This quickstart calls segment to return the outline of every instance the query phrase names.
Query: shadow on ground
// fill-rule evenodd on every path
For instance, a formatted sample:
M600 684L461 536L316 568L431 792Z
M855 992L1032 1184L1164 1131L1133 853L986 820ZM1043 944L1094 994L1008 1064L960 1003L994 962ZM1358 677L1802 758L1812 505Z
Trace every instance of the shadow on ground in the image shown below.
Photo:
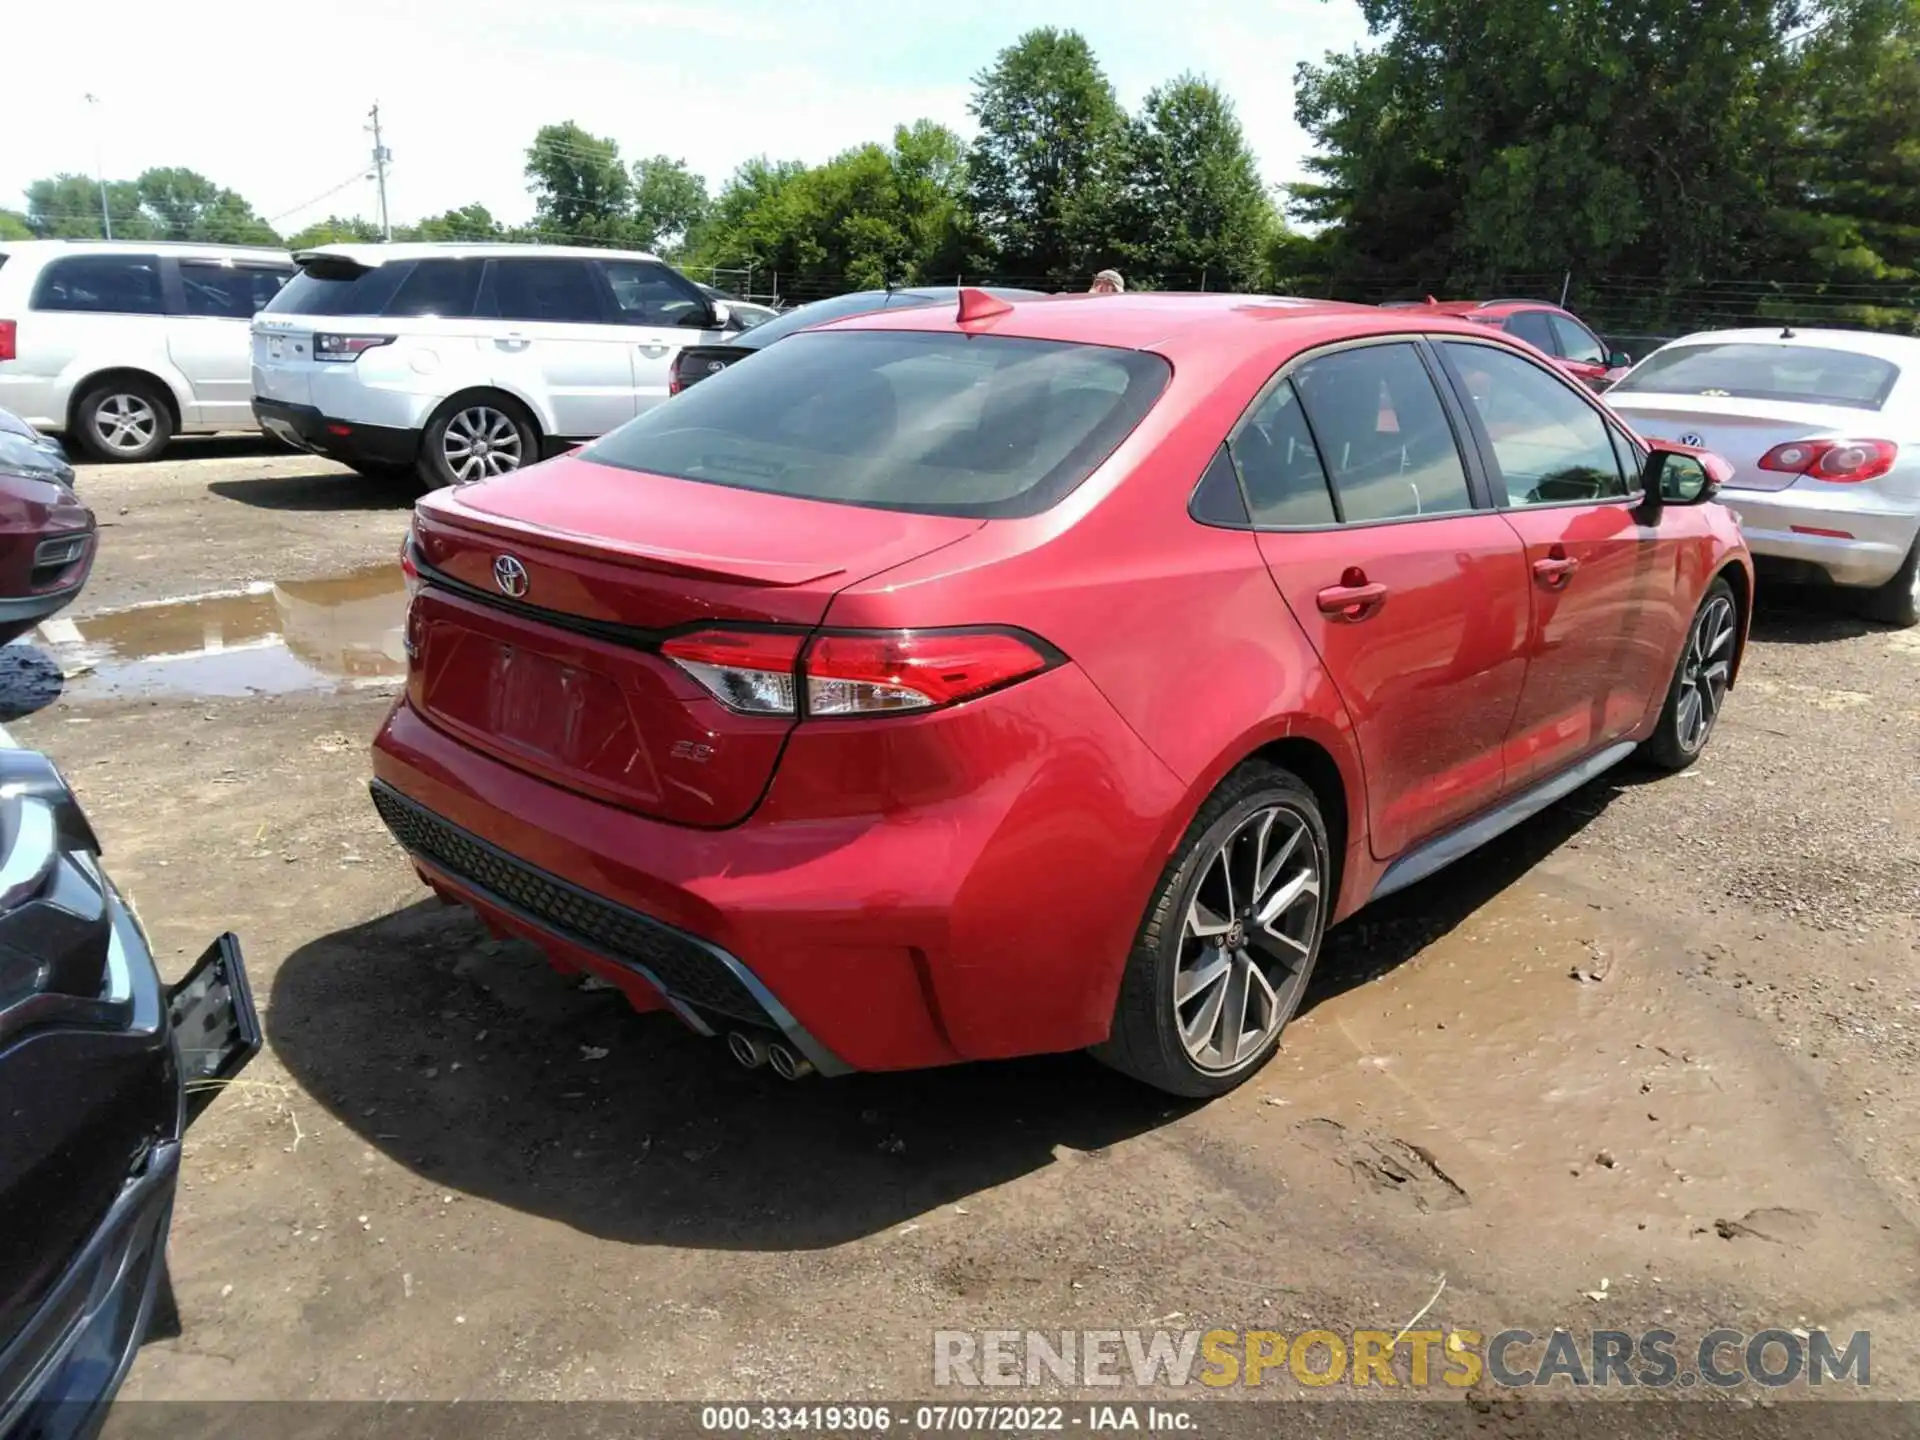
M343 468L306 474L215 480L206 487L215 495L257 508L282 511L314 511L388 509L410 509L418 496L418 486L409 478L371 478Z
M1057 1146L1093 1152L1171 1121L1187 1109L1078 1055L793 1083L736 1067L718 1041L700 1040L664 1014L635 1016L616 993L583 991L518 942L493 941L467 912L428 901L312 941L281 964L267 1019L274 1051L299 1083L350 1129L433 1183L627 1243L771 1250L818 1248L873 1233L1050 1164ZM1590 785L1474 857L1334 931L1308 1002L1315 1004L1400 963L1452 928L1581 828L1636 776L1625 771Z
M1764 577L1758 586L1750 637L1751 642L1820 645L1888 631L1894 627L1866 618L1858 612L1858 592L1836 588L1770 583Z

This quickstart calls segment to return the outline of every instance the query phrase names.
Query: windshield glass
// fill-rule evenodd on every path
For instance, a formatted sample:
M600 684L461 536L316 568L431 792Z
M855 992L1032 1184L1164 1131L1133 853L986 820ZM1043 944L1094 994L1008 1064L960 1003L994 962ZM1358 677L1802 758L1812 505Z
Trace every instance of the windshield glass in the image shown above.
M1164 359L1146 352L995 336L858 330L806 333L712 377L611 432L583 452L590 461L639 471L777 494L928 514L1000 518L1039 513L1073 489L1126 437L1163 391L1172 373Z
M1877 410L1883 406L1900 374L1897 365L1877 357L1839 349L1745 342L1681 345L1658 351L1611 389L1610 394L1656 393L1743 398Z

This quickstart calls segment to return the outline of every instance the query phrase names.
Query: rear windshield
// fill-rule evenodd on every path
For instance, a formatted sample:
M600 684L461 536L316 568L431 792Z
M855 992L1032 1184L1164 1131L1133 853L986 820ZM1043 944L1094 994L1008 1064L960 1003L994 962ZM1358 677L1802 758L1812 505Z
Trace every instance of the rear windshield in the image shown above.
M352 315L378 316L416 263L397 260L366 269L350 263L322 261L300 268L264 308L262 313L333 316Z
M1899 367L1885 359L1844 350L1779 344L1710 343L1672 347L1655 353L1611 389L1611 394L1654 393L1731 397L1878 410L1883 406L1899 376Z
M1040 513L1072 490L1117 447L1163 392L1172 370L1159 356L1137 351L1014 338L925 332L830 331L802 333L663 402L587 447L585 458L627 469L783 495L926 514L1003 518Z

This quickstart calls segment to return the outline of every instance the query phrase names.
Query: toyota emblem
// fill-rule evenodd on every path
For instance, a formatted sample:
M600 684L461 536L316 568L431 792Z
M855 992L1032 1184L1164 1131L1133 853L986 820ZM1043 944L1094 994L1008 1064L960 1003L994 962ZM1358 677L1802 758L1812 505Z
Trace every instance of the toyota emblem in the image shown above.
M1696 448L1704 446L1704 438L1697 433L1689 432L1679 436L1678 443Z
M496 584L502 593L511 598L519 598L525 595L529 586L529 575L523 563L514 556L504 554L497 557L493 566L493 573Z

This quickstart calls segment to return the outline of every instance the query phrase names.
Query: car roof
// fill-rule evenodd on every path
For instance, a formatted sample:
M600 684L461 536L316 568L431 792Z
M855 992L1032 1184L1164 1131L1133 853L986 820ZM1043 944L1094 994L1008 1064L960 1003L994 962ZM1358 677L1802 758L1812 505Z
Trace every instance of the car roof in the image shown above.
M1695 332L1669 341L1662 348L1731 343L1811 347L1848 351L1912 365L1920 364L1920 338L1872 331L1782 326Z
M341 242L300 249L293 256L301 264L311 257L332 256L344 258L370 269L392 260L431 258L592 258L658 262L658 257L649 252L587 247L533 245L510 242L485 242L467 243L423 242Z
M1372 305L1294 297L1178 292L1127 292L1117 295L1069 294L1014 301L1008 311L968 323L965 332L1156 351L1177 360L1181 354L1202 351L1235 334L1252 344L1273 339L1275 326L1287 328L1289 341L1303 346L1337 338L1402 333L1442 333L1486 336L1486 327L1422 307L1414 311L1386 309ZM963 330L954 312L935 305L867 312L823 323L822 330Z
M158 240L96 240L30 239L0 242L0 254L43 260L66 254L142 255L165 253L180 258L272 257L286 259L290 253L283 247Z

